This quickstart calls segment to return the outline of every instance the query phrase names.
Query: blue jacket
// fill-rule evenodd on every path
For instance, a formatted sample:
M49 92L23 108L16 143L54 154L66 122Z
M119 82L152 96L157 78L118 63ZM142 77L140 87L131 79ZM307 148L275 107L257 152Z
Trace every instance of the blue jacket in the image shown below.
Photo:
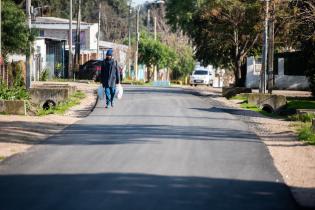
M112 60L114 59L108 60L105 59L102 64L101 71L101 80L103 87L115 87L120 81L119 69L118 68L117 61Z

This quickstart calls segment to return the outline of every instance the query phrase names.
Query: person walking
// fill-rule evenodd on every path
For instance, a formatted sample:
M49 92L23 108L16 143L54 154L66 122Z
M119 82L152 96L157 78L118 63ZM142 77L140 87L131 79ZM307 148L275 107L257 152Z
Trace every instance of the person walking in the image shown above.
M105 90L106 100L106 107L104 108L114 107L114 100L116 89L116 84L120 84L120 78L119 71L117 63L118 62L113 59L113 50L109 49L106 54L106 57L102 65L101 70L101 82Z

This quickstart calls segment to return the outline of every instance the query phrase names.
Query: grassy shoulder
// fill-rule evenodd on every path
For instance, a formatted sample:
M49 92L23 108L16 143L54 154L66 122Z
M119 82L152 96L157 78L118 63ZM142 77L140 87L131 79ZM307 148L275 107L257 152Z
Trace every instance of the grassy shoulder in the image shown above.
M287 108L292 109L315 109L315 101L313 100L289 100L287 104Z
M298 139L302 141L306 142L311 145L315 145L315 133L313 132L311 122L294 122L293 124L292 122L292 127L295 129L298 134Z
M312 128L311 121L315 118L315 114L305 113L307 114L298 114L287 116L280 116L275 113L269 113L259 108L255 105L251 104L248 103L248 100L246 96L240 95L238 95L231 98L233 100L242 100L241 107L242 108L260 113L261 114L268 117L285 119L291 121L293 121L292 126L296 131L298 135L298 139L302 141L306 142L311 145L315 145L315 133ZM289 100L287 104L287 109L315 109L315 101L313 100Z
M82 91L77 91L77 92L70 96L70 98L64 102L57 104L56 106L49 109L45 109L41 108L37 110L37 114L38 116L42 116L52 114L57 114L61 115L63 114L72 107L81 103L79 102L86 97L85 93L81 92Z

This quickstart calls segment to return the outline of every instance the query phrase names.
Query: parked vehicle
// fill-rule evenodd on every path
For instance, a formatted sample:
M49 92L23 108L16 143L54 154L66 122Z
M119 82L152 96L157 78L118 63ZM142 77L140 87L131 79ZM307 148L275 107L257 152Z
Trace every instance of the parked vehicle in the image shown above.
M101 70L101 66L103 61L101 60L91 60L82 65L80 67L78 75L78 79L92 80L99 81L99 78Z
M190 77L190 84L191 86L204 85L209 85L207 86L213 85L213 82L212 73L209 69L205 68L196 68L193 72L191 76Z

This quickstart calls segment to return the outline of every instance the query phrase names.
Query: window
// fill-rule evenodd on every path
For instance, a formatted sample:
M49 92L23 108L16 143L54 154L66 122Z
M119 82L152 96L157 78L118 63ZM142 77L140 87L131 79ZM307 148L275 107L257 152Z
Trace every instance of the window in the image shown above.
M43 30L41 30L39 31L40 37L44 37L45 35L45 31Z
M206 71L200 70L196 70L194 73L194 75L206 75L209 73Z

